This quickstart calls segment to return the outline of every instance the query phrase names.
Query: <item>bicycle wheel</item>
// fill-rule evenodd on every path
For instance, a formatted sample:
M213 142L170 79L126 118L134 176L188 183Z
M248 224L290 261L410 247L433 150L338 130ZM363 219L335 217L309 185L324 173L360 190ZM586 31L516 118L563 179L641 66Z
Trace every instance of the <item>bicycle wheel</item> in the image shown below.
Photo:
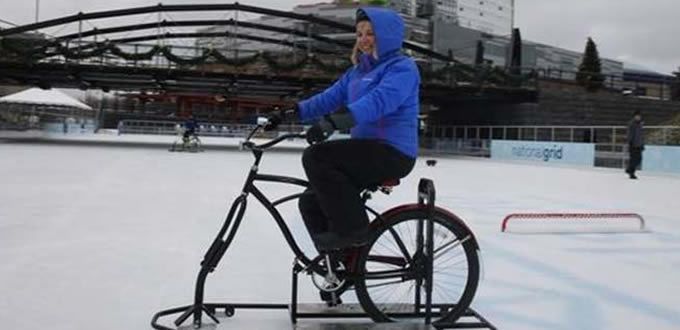
M361 251L357 265L360 275L355 284L357 298L366 312L375 322L424 322L426 315L426 303L427 266L428 260L423 242L427 226L427 211L421 208L399 211L386 217L384 223L377 231L374 240ZM470 231L452 214L436 209L433 218L433 274L431 299L432 303L431 318L432 323L455 322L468 308L475 294L479 279L479 263L476 242Z

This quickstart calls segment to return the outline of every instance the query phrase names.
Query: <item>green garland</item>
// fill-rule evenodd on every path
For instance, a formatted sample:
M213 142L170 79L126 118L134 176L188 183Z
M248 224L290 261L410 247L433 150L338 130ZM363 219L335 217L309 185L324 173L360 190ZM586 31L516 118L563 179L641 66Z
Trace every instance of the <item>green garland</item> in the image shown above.
M243 58L233 59L228 58L223 55L217 50L211 49L210 52L210 56L215 59L217 63L228 65L236 67L240 67L251 64L255 63L259 59L261 55L260 53L255 53L257 54L247 57Z
M353 65L350 61L346 59L339 65L331 64L327 64L322 61L315 55L311 55L309 58L309 62L317 68L322 71L335 74L343 72Z
M196 65L205 63L209 55L209 50L204 49L202 55L194 57L188 58L183 58L172 53L170 45L169 46L161 47L160 52L170 61L177 64L182 65Z
M140 61L151 60L160 50L161 46L154 45L149 51L141 53L128 53L121 50L118 46L114 45L110 45L109 48L110 53L114 55L129 61Z
M48 57L61 55L68 59L81 59L101 56L108 52L113 55L129 61L147 61L160 54L164 56L168 61L181 65L198 65L212 62L237 67L248 65L261 61L274 71L279 72L291 72L310 66L326 73L333 75L343 72L352 66L351 62L344 58L340 65L335 62L326 63L317 56L304 54L303 58L294 62L286 60L278 61L282 56L269 52L260 52L250 56L236 59L226 57L215 49L204 49L201 55L187 58L181 57L172 53L171 47L167 46L163 47L156 45L144 53L129 53L124 51L116 45L108 42L94 44L94 49L78 51L75 47L68 47L57 42L41 45L37 47L28 40L22 39L0 39L0 49L16 56L15 60L30 61L37 61ZM458 63L449 63L440 68L433 70L419 64L420 71L423 81L447 81L450 76L458 81L467 81L482 84L486 83L504 85L519 86L537 78L535 71L519 75L511 75L502 68L498 67L481 66L475 67Z
M276 61L274 56L273 56L268 52L263 52L262 57L266 64L271 68L276 71L280 71L287 72L298 70L305 66L309 60L309 57L305 55L303 59L296 62L288 63L288 64Z
M108 49L108 45L104 44L97 44L95 48L89 51L83 50L79 50L73 47L70 48L57 43L54 46L58 54L62 55L66 58L71 59L82 59L94 57L98 57L104 54Z
M27 61L28 62L41 60L46 57L46 51L49 45L50 44L45 44L37 46L30 41L32 40L22 39L4 38L0 40L0 49L7 50L7 54L14 55L15 60Z

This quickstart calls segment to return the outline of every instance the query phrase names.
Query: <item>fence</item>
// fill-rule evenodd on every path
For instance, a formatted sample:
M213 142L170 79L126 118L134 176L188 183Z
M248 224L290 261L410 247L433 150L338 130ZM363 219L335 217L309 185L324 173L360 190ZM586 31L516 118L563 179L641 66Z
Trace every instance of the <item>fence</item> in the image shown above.
M424 153L476 156L489 157L491 153L491 140L517 140L530 141L595 143L595 166L605 167L624 168L628 162L627 143L627 127L623 126L430 126L421 137L421 146ZM181 124L179 121L123 120L118 125L119 134L145 134L176 135ZM199 135L204 136L229 137L243 137L253 129L255 125L203 122L199 122ZM644 128L647 145L680 145L680 126L649 126ZM278 132L263 132L259 137L272 137L282 131L299 132L304 128L299 125L282 125Z
M179 121L136 120L121 120L118 125L118 134L144 134L167 135L177 135L183 122ZM212 122L199 122L198 134L202 136L225 137L244 137L251 132L255 125ZM304 128L299 125L280 125L279 131L300 132ZM274 136L278 133L273 132L271 133L261 133L259 137Z

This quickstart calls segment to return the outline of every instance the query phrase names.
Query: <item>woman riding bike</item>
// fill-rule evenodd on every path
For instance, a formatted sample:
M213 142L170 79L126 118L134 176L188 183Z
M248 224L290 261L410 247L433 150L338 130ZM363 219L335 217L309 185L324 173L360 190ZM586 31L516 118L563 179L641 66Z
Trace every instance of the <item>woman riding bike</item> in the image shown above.
M400 52L404 37L404 24L402 18L393 10L378 8L363 8L356 11L356 41L351 57L353 65L331 86L319 94L298 103L293 111L282 111L271 117L268 129L273 129L287 116L292 116L294 112L301 121L314 123L306 134L310 146L304 152L302 160L310 187L299 200L299 208L307 228L317 248L321 251L337 250L365 244L369 240L368 219L360 194L365 188L387 180L403 178L412 170L417 156L418 136L419 90L420 77L415 61ZM352 139L326 141L334 131L350 129Z

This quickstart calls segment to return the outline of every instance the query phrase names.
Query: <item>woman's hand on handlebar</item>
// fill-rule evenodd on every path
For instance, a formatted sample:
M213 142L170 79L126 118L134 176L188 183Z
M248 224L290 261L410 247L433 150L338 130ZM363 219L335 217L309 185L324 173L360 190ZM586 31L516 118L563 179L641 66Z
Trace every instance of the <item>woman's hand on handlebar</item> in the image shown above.
M328 139L332 135L335 130L335 125L330 116L326 116L310 127L306 132L305 137L307 141L310 145L322 142Z
M265 131L270 131L276 129L282 122L288 118L294 117L298 112L298 107L296 103L293 107L283 108L277 108L270 114L268 118L268 122L263 127Z

